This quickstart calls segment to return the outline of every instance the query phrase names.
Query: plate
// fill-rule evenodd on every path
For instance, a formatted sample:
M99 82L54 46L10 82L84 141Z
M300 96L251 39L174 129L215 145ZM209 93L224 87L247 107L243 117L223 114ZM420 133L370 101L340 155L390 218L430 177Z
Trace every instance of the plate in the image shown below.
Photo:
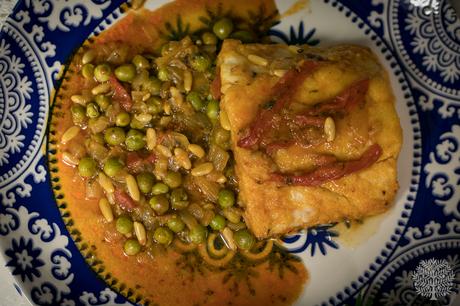
M302 258L310 274L310 279L298 300L297 305L355 304L367 299L378 305L422 304L431 298L453 306L458 300L460 270L460 21L448 1L393 0L339 1L333 0L276 1L283 18L270 32L274 40L291 44L302 43L326 45L342 42L365 44L375 52L389 73L403 130L404 141L398 165L400 189L393 208L383 215L366 221L360 227L348 229L340 226L325 225L285 238L285 247ZM59 212L51 185L47 156L47 128L50 112L50 101L64 64L85 39L102 31L124 16L120 1L20 1L1 27L0 39L0 252L19 287L34 305L132 305L129 301L106 285L86 263L68 232ZM168 1L147 1L146 6L152 9ZM420 282L420 276L431 274L429 282Z

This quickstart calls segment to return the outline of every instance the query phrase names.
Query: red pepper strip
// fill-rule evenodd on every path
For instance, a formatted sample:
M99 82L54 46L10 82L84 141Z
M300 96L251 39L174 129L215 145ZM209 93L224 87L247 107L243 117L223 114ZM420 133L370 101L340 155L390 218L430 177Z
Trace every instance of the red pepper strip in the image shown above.
M143 166L143 160L141 156L138 153L134 152L129 152L126 157L126 165L129 170L132 171L136 172L137 170Z
M114 75L111 75L109 80L114 91L114 100L118 101L123 109L126 111L130 111L133 105L133 102L130 96L127 91L123 86L116 78Z
M293 122L301 126L313 126L318 127L320 128L324 126L325 118L323 117L313 116L301 114L302 115L296 115L294 118Z
M221 96L221 84L220 69L217 69L216 71L216 75L210 87L210 92L213 98L217 100L219 100Z
M146 162L150 164L154 164L157 160L158 158L155 153L151 153L151 154L147 156L144 160Z
M116 203L123 209L129 212L133 210L137 205L135 201L127 194L124 192L118 189L117 188L114 192L114 195Z
M311 186L318 186L328 181L338 179L354 172L357 172L370 166L378 160L382 153L382 148L377 143L368 148L358 160L342 162L337 162L333 164L321 167L308 173L300 175L288 175L277 173L272 174L271 180L290 185Z
M330 102L322 103L317 106L311 110L307 111L306 114L311 115L316 115L324 113L329 113L344 110L348 112L357 105L363 101L367 92L369 84L369 79L365 79L356 82L349 87L343 91Z
M304 61L299 68L289 70L275 85L272 89L272 94L275 104L269 109L265 109L261 110L255 119L250 125L248 134L238 141L238 146L245 148L250 148L260 143L263 132L270 128L274 116L278 113L290 103L292 96L296 93L296 89L300 86L307 77L311 75L314 70L316 70L320 63L316 61Z

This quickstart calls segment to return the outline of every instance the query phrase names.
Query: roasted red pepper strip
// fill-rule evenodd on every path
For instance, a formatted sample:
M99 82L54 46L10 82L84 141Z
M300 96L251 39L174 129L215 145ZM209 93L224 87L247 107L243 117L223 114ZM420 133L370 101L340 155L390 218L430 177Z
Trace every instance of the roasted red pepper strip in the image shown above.
M349 87L343 91L330 102L321 103L312 109L306 112L306 114L311 115L315 115L334 112L341 111L349 112L350 110L363 101L367 92L369 84L369 80L365 79L356 82Z
M127 91L123 86L116 78L114 75L111 75L109 80L111 84L112 88L114 92L114 100L118 101L123 109L126 111L130 111L133 105L133 102L130 96Z
M320 63L316 61L304 61L299 67L289 70L275 85L272 89L272 93L274 104L271 108L261 110L255 119L250 125L248 134L238 141L238 146L245 148L250 148L259 144L264 131L270 128L273 117L289 104L293 95L295 94L296 90L303 82L315 70L319 67Z
M210 92L213 98L217 100L219 100L221 96L221 84L220 69L217 69L216 71L216 75L210 87Z
M114 195L115 201L122 209L127 211L129 212L133 210L137 205L135 201L127 194L121 190L117 189L114 191Z
M296 115L293 120L293 122L300 126L308 126L323 127L326 118L318 116L304 115Z
M126 157L126 165L128 169L132 172L139 172L139 168L140 170L143 166L144 162L142 158L138 153L134 152L129 152Z
M330 165L320 167L313 171L302 175L293 175L278 173L272 173L271 180L290 185L311 186L318 186L328 181L338 179L350 174L366 168L370 166L378 160L382 153L382 148L377 143L368 148L358 160L342 162L337 162Z
M148 155L144 160L146 162L150 164L154 164L157 160L158 158L156 154L154 153L152 153Z

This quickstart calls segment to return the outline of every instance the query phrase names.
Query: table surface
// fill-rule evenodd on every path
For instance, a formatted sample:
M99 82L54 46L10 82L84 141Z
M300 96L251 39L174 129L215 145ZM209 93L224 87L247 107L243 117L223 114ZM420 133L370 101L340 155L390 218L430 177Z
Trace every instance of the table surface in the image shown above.
M16 288L14 279L6 267L6 263L2 256L0 256L0 292L3 294L0 298L0 306L30 306L30 304L27 300ZM17 0L0 0L2 4L0 8L0 28L2 23L2 19L9 15L7 12L12 10ZM460 12L460 1L455 0L451 0L451 3L456 10L457 14ZM457 295L450 305L460 305L460 295Z

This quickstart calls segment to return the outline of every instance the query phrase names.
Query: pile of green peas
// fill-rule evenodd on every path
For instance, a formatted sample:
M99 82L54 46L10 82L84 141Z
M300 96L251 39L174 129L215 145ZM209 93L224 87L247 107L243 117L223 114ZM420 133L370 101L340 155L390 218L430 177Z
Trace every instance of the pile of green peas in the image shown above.
M157 67L152 59L140 54L133 55L131 61L115 66L107 62L95 63L95 50L90 50L82 56L81 74L85 79L93 81L98 85L92 89L93 97L83 103L72 103L71 113L74 124L89 127L88 132L95 131L92 138L104 148L120 147L129 152L143 152L147 150L146 127L156 127L156 120L164 115L165 98L160 95L164 83L172 81L170 68L163 66ZM195 244L200 244L205 242L210 231L220 232L226 228L228 224L240 222L240 216L232 214L230 209L236 206L236 193L230 188L221 188L218 195L215 214L206 227L198 222L191 227L176 213L187 209L190 201L189 196L183 185L184 175L177 171L168 170L162 180L158 180L153 173L146 171L135 174L135 179L140 193L148 197L148 204L157 216L173 213L166 223L153 229L153 238L156 243L167 246L171 244L177 234L187 231L188 242ZM99 86L109 83L112 75L122 84L134 84L146 70L147 72L139 88L150 95L148 99L142 102L144 114L153 116L148 124L144 124L135 118L137 110L132 112L120 109L112 116L114 102L112 92ZM119 174L127 171L123 158L110 156L101 161L90 154L79 159L78 172L82 178L94 179L100 171L113 181ZM211 30L203 33L198 38L204 46L217 45L219 41L228 38L240 39L244 42L253 42L255 38L251 31L236 30L232 20L228 18L221 18L214 23ZM194 111L204 113L213 125L218 124L219 114L219 101L211 98L209 92L200 92L193 89L183 95ZM138 240L132 237L134 223L129 213L122 212L115 218L115 229L127 238L124 244L124 253L130 256L138 254L143 247ZM200 51L190 57L188 63L191 70L200 73L207 73L214 65L212 56ZM235 244L242 250L250 250L257 240L245 227L234 232ZM217 144L227 142L230 134L223 129L215 134ZM229 210L228 216L219 212Z

